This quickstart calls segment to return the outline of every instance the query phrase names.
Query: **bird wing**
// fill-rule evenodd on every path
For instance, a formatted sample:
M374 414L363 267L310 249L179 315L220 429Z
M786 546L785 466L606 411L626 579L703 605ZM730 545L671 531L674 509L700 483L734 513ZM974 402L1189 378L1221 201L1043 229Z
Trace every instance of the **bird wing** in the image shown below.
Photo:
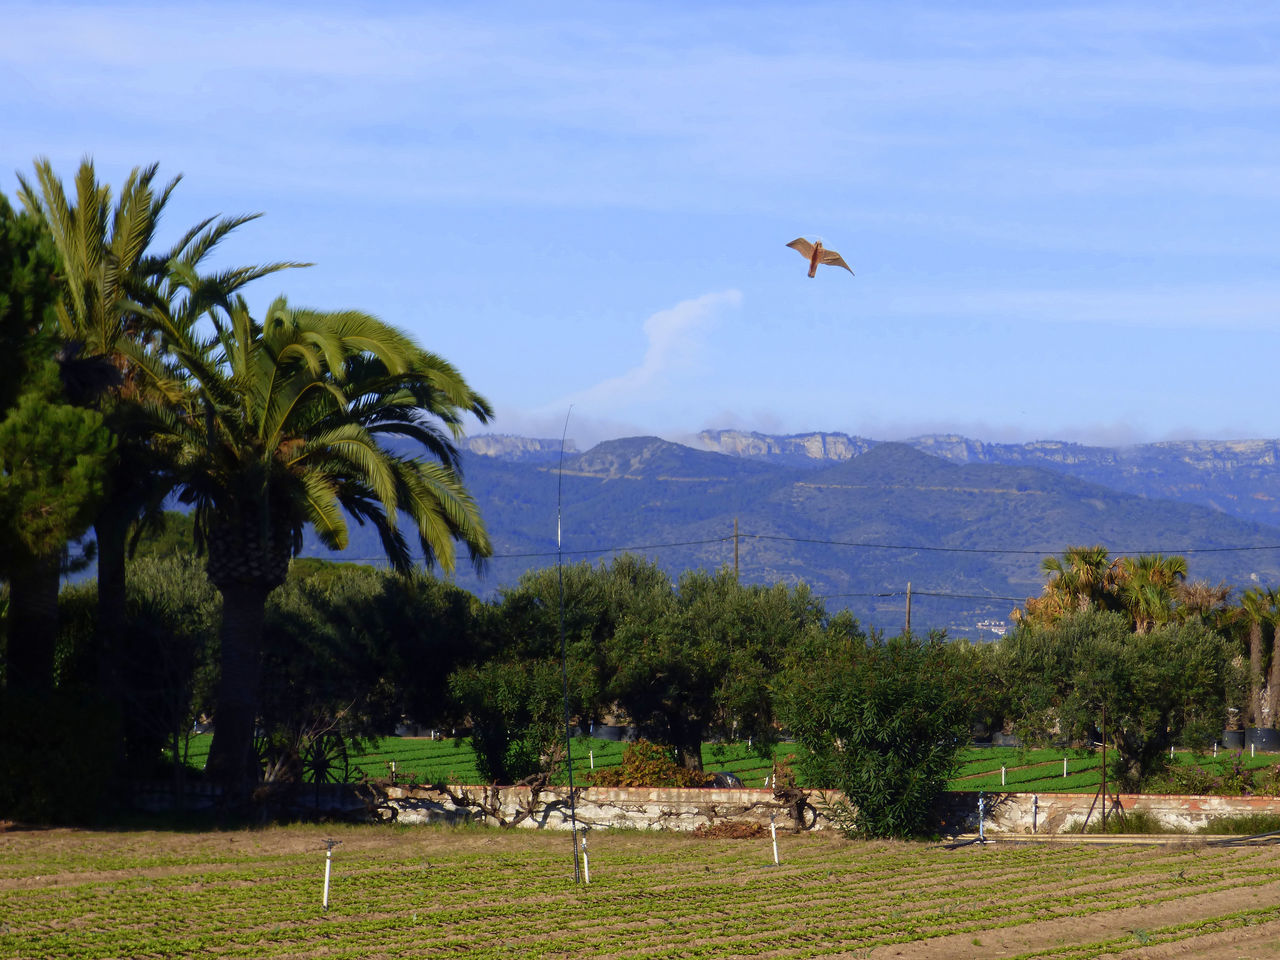
M853 271L836 250L824 249L823 256L821 262L828 265L834 265L845 268L853 275Z
M813 244L802 237L785 244L786 246L794 249L801 253L804 257L811 258L814 248Z

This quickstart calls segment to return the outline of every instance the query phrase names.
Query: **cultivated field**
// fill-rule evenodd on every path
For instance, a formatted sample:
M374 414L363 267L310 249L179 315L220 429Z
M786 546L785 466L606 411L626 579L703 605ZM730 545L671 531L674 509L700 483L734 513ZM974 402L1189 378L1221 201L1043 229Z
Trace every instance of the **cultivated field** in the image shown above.
M231 832L186 833L11 830L0 834L0 956L29 958L204 957L495 958L730 958L734 957L1001 958L1280 958L1280 849L1271 846L999 845L946 850L936 845L854 842L827 835L779 836L782 867L773 866L769 839L725 840L668 834L600 833L589 837L591 885L574 886L569 836L557 833L463 829L307 826ZM336 838L330 911L321 911L325 837Z

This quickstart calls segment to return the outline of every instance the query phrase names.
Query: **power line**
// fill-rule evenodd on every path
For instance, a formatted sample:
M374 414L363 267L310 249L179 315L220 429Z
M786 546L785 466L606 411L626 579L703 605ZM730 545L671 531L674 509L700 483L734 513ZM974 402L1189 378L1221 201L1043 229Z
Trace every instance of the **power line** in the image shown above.
M937 591L926 591L913 589L909 595L913 597L924 597L991 601L1021 603L1025 603L1028 597L1009 597L985 594L965 594ZM815 599L821 600L843 598L896 598L909 596L906 591L888 591L872 593L839 593L816 595Z
M846 541L759 534L739 533L739 538L815 545L923 552L974 554L1044 556L1055 555L1052 550L1008 547L958 547L924 544L898 544L869 541ZM1280 551L1280 544L1237 546L1129 549L1109 549L1115 558L1148 554L1183 555L1187 554ZM652 550L686 546L730 542L733 536L696 540L628 546L616 546L566 551L575 554L598 554L636 550ZM507 559L555 556L555 551L495 554L490 559Z
M958 547L927 544L899 544L870 541L848 541L761 534L739 533L738 538L813 545L907 551L970 554L1038 556L1057 555L1051 548L1036 549L1015 547ZM559 554L592 555L632 551L654 550L732 542L733 535L701 539L633 545L620 545L559 551L553 550L493 554L487 559L496 560L554 557ZM1148 554L1182 555L1191 554L1280 551L1280 543L1267 545L1130 549L1106 548L1113 559ZM384 555L343 558L356 562L374 562L387 560Z
M729 542L733 537L719 537L699 540L694 540L666 543L642 545L620 546L562 551L566 554L585 555L618 552L662 549L667 548ZM557 556L557 551L503 554L494 554L488 559L506 559Z

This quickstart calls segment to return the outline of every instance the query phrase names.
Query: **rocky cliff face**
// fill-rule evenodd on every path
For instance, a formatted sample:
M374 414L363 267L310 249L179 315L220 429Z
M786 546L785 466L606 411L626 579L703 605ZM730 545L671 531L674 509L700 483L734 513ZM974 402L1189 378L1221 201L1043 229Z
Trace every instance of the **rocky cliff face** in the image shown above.
M484 434L467 437L461 445L467 452L478 455L513 461L537 461L552 460L559 457L561 450L561 441L557 439L541 439L499 434ZM576 445L572 439L567 439L564 445L565 455L577 453Z
M1037 441L1025 443L988 443L956 435L922 435L902 442L907 446L954 463L1044 467L1141 496L1200 504L1239 517L1280 526L1280 439L1172 441L1113 448L1057 441ZM822 466L856 457L878 445L880 441L837 433L814 433L782 436L726 430L706 430L698 435L704 448L742 458L809 467Z
M813 433L781 436L731 430L704 430L697 436L705 449L738 457L818 464L826 462L848 460L869 450L877 442L840 433Z

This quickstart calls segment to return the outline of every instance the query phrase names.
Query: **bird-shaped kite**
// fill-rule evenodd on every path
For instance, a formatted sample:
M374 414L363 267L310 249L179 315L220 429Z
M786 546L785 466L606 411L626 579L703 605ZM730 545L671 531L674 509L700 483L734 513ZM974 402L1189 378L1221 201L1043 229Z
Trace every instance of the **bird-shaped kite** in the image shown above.
M786 246L795 249L809 260L809 269L808 274L810 278L815 277L818 264L826 264L842 267L852 274L854 273L837 251L824 248L821 239L813 243L802 237L790 242Z

